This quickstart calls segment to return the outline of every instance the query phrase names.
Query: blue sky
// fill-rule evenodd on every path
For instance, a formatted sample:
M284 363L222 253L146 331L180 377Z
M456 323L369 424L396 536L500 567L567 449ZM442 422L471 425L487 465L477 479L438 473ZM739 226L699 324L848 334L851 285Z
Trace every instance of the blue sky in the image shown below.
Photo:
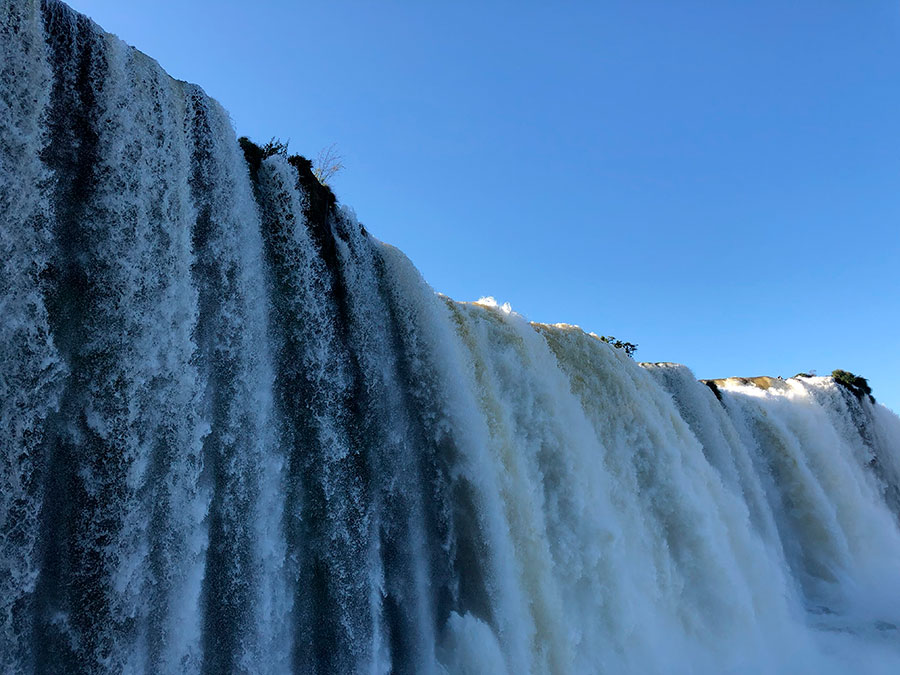
M878 399L900 412L900 6L894 0L616 1L600 2L175 2L168 0L74 0L69 4L156 59L175 77L199 83L231 112L237 132L259 140L290 139L290 150L310 156L335 142L347 168L332 181L338 195L376 236L403 249L436 289L462 301L490 294L535 321L571 323L638 343L637 359L682 361L700 377L779 375L844 368L868 377Z

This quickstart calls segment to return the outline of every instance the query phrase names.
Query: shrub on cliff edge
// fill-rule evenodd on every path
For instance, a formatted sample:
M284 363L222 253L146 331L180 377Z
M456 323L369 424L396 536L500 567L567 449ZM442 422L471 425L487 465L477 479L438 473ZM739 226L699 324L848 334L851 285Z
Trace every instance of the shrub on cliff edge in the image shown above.
M639 345L633 343L622 341L612 336L599 336L599 338L602 342L606 343L615 348L624 350L627 355L632 358Z
M848 371L836 369L831 374L836 383L846 388L860 400L866 395L873 404L876 400L872 395L870 386L865 378L856 375Z

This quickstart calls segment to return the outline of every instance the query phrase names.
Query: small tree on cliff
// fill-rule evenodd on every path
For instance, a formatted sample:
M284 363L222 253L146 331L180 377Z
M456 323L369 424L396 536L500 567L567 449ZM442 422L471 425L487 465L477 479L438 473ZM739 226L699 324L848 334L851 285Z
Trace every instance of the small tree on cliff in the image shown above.
M344 168L343 159L341 155L336 151L336 144L333 144L321 150L314 161L312 170L314 175L322 185L327 185L329 180L340 171Z
M633 358L635 352L636 352L638 345L633 343L622 341L612 336L599 336L599 339L603 342L608 344L615 348L624 350L627 356Z

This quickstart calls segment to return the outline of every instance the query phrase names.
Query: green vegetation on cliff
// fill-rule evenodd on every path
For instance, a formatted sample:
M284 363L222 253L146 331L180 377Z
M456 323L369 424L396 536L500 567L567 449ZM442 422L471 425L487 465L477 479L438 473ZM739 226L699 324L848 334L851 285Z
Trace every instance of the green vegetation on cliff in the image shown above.
M255 182L262 160L275 155L283 155L289 164L296 169L299 183L303 189L308 201L306 205L308 216L316 220L325 219L338 202L330 187L322 183L315 174L312 161L299 154L289 155L287 143L274 138L261 147L243 135L238 140L250 169L251 177Z
M622 341L612 336L599 336L599 339L603 342L617 349L623 349L628 356L633 358L633 356L637 349L638 345L633 343Z
M844 370L836 369L831 374L835 382L847 389L861 401L864 396L868 396L869 400L874 403L875 399L871 392L867 379Z

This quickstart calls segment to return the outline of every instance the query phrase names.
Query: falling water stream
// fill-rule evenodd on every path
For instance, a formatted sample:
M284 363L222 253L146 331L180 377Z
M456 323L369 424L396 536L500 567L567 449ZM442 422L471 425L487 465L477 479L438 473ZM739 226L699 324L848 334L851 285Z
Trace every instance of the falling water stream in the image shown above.
M248 165L225 111L197 86L172 79L153 61L55 0L0 0L0 667L3 673L900 673L900 418L826 377L720 381L711 389L678 364L640 364L574 326L533 324L489 299L462 304L435 293L401 252L378 241L281 153Z

